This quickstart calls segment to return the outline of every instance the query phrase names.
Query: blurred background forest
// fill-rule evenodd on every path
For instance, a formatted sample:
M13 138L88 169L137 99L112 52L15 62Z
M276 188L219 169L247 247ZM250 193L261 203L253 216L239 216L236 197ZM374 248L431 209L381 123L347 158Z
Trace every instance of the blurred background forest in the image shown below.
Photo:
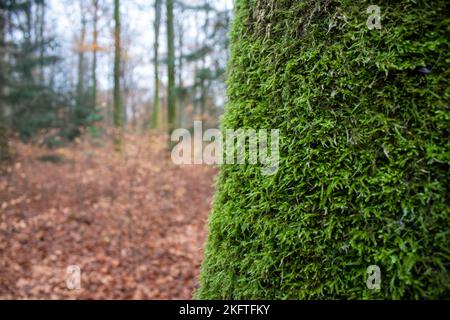
M177 128L192 128L194 120L202 120L205 127L215 127L226 103L225 88L225 72L229 53L228 31L232 16L233 1L199 0L0 0L0 298L148 298L189 299L196 285L206 233L205 226L213 190L214 168L173 166L167 148L168 133ZM71 291L66 288L65 272L68 265L79 265L82 271L82 290Z

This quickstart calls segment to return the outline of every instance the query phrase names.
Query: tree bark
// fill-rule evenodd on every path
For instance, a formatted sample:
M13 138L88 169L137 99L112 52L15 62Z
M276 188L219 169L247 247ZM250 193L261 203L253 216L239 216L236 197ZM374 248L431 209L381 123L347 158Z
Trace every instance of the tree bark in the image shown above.
M84 83L85 61L84 48L86 37L86 27L87 23L85 13L82 2L85 0L80 0L81 27L80 36L80 42L78 48L78 69L77 90L77 94L78 106L81 106L84 102Z
M174 37L174 16L173 12L174 2L173 0L166 0L166 4L167 8L166 12L167 16L167 35L168 57L168 63L167 61L168 69L168 120L169 138L176 125L176 104L175 69L175 60Z
M155 12L154 31L155 35L154 46L154 96L152 117L151 128L158 128L159 120L160 105L159 88L159 61L158 63L159 55L159 38L161 18L161 0L155 0L155 6L154 8Z
M122 151L123 140L122 133L122 106L121 102L120 81L121 50L121 45L120 36L121 32L120 9L120 0L114 0L114 12L115 30L114 34L115 42L114 72L114 125L116 130L115 135L115 145L118 152Z
M206 94L207 96L205 81L206 83L206 55L202 55L202 64L201 71L200 76L201 74L200 83L200 90L201 96L200 101L201 111L201 120L203 121L205 116L206 106ZM203 45L204 46L206 45L208 33L209 17L209 1L205 0L205 7L207 8L205 13L206 17L205 18L205 22L203 27L203 31L205 38Z
M180 17L178 21L178 59L178 85L179 111L178 116L179 126L182 127L184 126L184 115L185 95L183 79L183 39L184 35L183 30L183 17Z
M93 35L92 62L92 106L95 110L96 107L97 99L97 66L98 34L98 0L92 0L93 10Z
M4 102L0 102L0 161L9 158L8 136L7 129L3 116L5 106ZM3 71L5 64L5 44L6 22L6 14L0 10L0 67L0 71L4 72ZM0 99L4 94L4 76L0 74Z

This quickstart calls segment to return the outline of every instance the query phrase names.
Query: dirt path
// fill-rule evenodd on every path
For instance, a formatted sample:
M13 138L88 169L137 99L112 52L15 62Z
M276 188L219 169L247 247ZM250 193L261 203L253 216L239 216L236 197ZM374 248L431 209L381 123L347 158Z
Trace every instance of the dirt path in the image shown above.
M9 167L6 175L0 175L0 299L20 298L25 299L190 299L196 286L206 233L205 226L213 190L213 180L216 170L205 166L174 166L164 151L164 143L159 143L160 137L148 138L128 137L126 156L119 158L110 147L93 148L81 145L75 148L61 149L55 152L20 144L16 146L18 156L15 164ZM71 265L78 265L81 269L81 290L69 291L66 284L66 268Z

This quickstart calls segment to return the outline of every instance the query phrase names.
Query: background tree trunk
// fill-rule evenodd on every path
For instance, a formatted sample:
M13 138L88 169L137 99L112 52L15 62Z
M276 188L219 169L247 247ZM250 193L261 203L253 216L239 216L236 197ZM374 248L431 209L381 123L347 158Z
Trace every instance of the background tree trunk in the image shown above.
M0 96L1 100L0 105L0 161L9 158L8 136L6 124L4 118L4 114L6 106L3 100L4 92L4 85L5 80L3 74L6 65L5 58L5 53L6 49L5 44L6 20L6 14L0 9L0 68Z
M116 150L120 152L122 151L123 138L122 135L122 106L121 102L120 81L121 50L120 33L121 35L120 8L120 0L114 0L114 12L115 30L114 34L115 42L114 73L114 125L116 130L115 135L115 140Z
M184 86L183 77L183 62L184 58L183 54L183 46L184 44L183 39L184 35L183 28L183 22L182 11L180 14L181 17L178 20L178 27L177 25L178 33L178 98L179 102L178 117L179 126L182 127L184 126L184 122L185 110L184 110L186 94Z
M86 14L83 6L84 0L80 0L81 27L80 37L78 49L78 72L77 89L77 93L78 107L82 106L85 102L84 96L85 66L85 58L84 49L86 38L86 31L87 23Z
M155 13L154 30L155 34L154 47L154 96L152 116L151 127L153 128L157 128L159 124L160 101L159 92L159 61L158 63L159 55L159 40L161 17L161 0L155 0L155 6L154 4Z
M39 20L37 21L39 24L39 28L35 28L39 30L38 38L37 36L36 40L37 44L38 42L40 46L39 55L39 61L40 67L39 74L40 82L43 84L45 81L44 67L45 67L44 57L45 53L45 36L44 31L45 33L46 11L46 2L42 0L42 3L39 3L39 6L36 6L38 13Z
M97 99L97 66L98 34L98 0L92 0L93 10L93 33L92 60L92 106L95 110L96 107Z
M167 0L166 4L167 6L167 34L168 56L167 60L168 70L168 121L169 137L176 126L176 104L175 69L175 59L174 36L174 12L173 14L174 0Z
M205 120L206 114L205 116L206 106L206 94L207 96L206 87L206 79L207 75L206 70L207 70L206 63L206 56L207 55L203 54L201 62L200 81L200 92L201 96L200 99L200 103L201 121ZM205 37L203 45L206 46L207 44L208 33L209 17L209 1L205 0L204 4L206 9L205 16L205 21L203 27L203 32Z

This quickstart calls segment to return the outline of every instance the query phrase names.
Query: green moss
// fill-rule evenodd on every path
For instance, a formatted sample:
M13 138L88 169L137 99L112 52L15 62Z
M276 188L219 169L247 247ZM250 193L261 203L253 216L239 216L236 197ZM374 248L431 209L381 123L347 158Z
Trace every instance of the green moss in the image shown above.
M246 299L413 298L450 298L449 259L449 225L450 217L448 193L449 179L449 54L450 24L445 1L385 1L381 2L382 30L369 30L366 25L368 1L340 1L236 0L236 16L232 33L232 56L229 69L229 103L223 121L223 128L246 127L281 130L280 169L275 176L262 176L257 166L224 165L221 169L213 210L209 223L209 236L201 276L201 286L195 296L200 299ZM379 265L382 273L381 291L370 291L366 285L366 268L370 265Z

